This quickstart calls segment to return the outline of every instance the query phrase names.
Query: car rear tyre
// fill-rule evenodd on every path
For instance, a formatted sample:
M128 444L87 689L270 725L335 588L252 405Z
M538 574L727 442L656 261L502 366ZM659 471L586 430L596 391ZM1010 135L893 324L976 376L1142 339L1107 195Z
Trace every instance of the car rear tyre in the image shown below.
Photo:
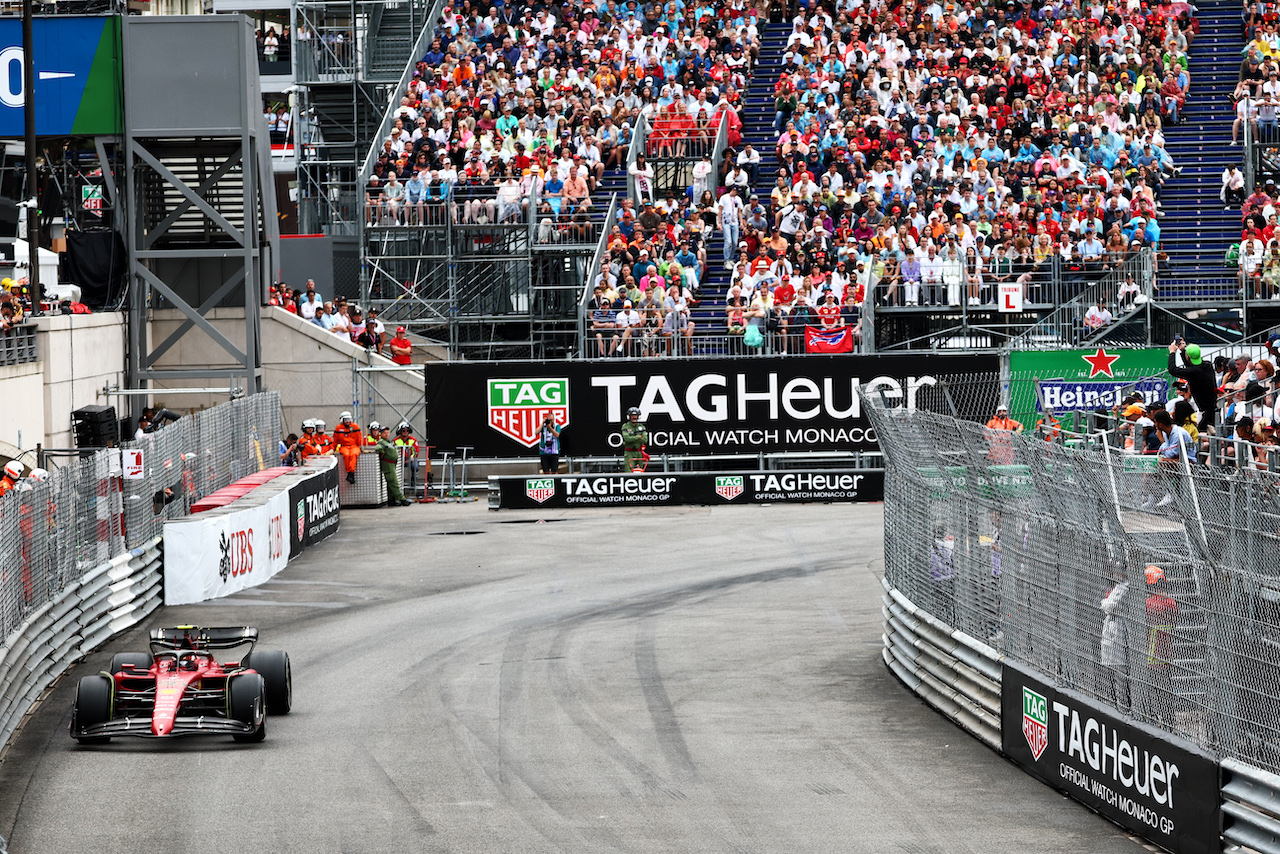
M241 663L246 667L250 667L261 675L265 681L266 703L267 713L271 715L287 715L291 710L291 664L287 652L273 650L253 651Z
M83 676L78 684L76 699L73 707L72 732L108 722L111 718L111 711L113 684L111 678L99 674ZM110 743L110 736L86 737L76 736L78 742L85 745Z
M148 671L154 662L150 653L125 652L115 654L111 661L109 672L114 675L123 671L124 665L134 665L134 670L141 673Z
M259 674L244 674L230 678L228 686L228 703L230 718L255 727L252 732L232 735L237 742L262 742L266 736L265 714L264 681Z

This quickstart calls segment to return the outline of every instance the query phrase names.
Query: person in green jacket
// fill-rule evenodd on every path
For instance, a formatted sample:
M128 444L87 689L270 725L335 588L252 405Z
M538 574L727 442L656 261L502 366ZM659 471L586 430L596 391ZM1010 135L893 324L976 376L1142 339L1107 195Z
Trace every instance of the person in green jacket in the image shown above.
M623 444L624 454L624 471L637 473L645 470L648 461L645 448L649 439L649 434L646 426L639 420L640 410L636 407L631 407L628 411L628 420L621 425L620 432Z
M390 439L390 427L379 425L378 440L375 447L379 460L382 475L387 485L388 499L389 506L407 506L413 503L406 499L400 487L397 474L397 465L400 454Z

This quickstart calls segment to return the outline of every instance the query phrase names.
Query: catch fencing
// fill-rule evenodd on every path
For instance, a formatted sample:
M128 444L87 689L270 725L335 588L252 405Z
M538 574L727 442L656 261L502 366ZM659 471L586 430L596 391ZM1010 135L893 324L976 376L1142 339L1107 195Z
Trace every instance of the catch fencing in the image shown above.
M187 516L192 502L249 474L279 463L280 405L278 392L267 392L186 416L118 449L96 450L52 471L48 481L12 490L0 498L0 529L9 533L0 540L0 721L0 747L45 688L70 665L114 635L149 615L161 602L161 535L165 521Z
M1059 685L1108 704L1126 716L1184 738L1207 750L1273 773L1280 769L1280 655L1280 568L1280 475L1261 469L1207 466L1126 453L1116 434L1103 431L1054 438L989 429L981 422L923 406L911 411L864 394L864 403L885 454L885 577L887 585L942 624L990 647L997 655L1042 673ZM1144 569L1159 566L1165 578L1159 589L1174 605L1152 608Z

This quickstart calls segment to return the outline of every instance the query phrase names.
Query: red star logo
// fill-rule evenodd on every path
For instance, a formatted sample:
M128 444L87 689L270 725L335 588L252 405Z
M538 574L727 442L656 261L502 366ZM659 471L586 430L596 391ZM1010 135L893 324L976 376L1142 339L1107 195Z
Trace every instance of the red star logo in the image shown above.
M1108 355L1103 347L1099 347L1094 355L1086 355L1082 356L1083 360L1090 364L1091 368L1090 379L1099 374L1104 374L1108 377L1114 378L1112 367L1113 363L1120 358L1120 354L1112 355Z

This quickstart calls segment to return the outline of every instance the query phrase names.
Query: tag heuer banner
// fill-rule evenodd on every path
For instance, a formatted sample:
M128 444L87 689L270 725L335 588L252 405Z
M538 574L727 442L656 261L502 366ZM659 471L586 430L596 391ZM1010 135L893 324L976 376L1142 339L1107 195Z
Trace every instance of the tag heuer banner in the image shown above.
M311 477L290 488L288 495L292 523L290 527L290 558L295 557L305 549L337 532L340 522L338 494L339 488L339 467L336 462Z
M548 476L490 476L489 481L490 509L626 506L721 505L773 502L866 502L883 500L884 472L878 469L817 470L729 473L672 473L564 475Z
M562 428L561 455L608 456L621 454L620 426L629 407L637 406L650 433L649 454L692 454L874 449L878 445L857 394L860 388L882 392L891 403L916 408L945 409L939 382L963 382L970 389L976 378L990 375L990 400L971 401L979 410L960 415L989 417L996 405L998 362L996 355L914 355L590 362L426 363L427 441L442 451L472 445L472 457L505 457L536 453L541 423L548 415Z
M1006 660L1003 669L1001 721L1003 752L1026 771L1120 825L1177 854L1207 854L1220 852L1218 763L1193 744L1161 731L1124 719L1116 711L1072 691L1057 688ZM1135 698L1142 686L1132 685Z
M1015 351L1010 354L1010 373L1015 380L1010 407L1011 416L1029 427L1039 419L1042 409L1046 407L1058 415L1068 412L1081 412L1113 408L1129 390L1143 394L1148 403L1167 400L1171 395L1167 368L1168 350L1159 348L1135 349L1096 347L1084 350L1036 351ZM1036 397L1031 378L1040 379L1041 398Z

